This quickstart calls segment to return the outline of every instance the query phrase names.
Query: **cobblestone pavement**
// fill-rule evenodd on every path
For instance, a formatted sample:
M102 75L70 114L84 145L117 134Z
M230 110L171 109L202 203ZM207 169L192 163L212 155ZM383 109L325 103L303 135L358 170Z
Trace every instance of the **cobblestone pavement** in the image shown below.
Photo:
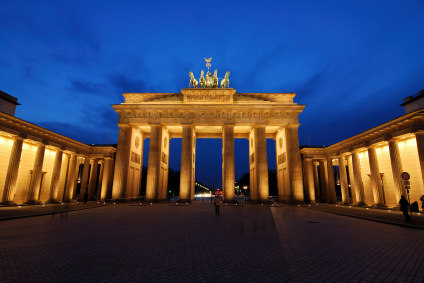
M53 214L57 214L66 211L80 210L84 209L93 208L106 205L110 205L110 203L103 204L103 202L99 203L92 201L85 204L83 202L75 203L52 204L38 205L31 205L9 206L4 206L0 207L0 221L4 220L8 220L16 218L27 217L31 217L40 215Z
M116 282L280 282L424 282L424 231L336 215L289 205L277 207L270 207L254 205L221 206L221 216L214 216L214 206L208 202L196 202L190 205L160 204L123 204L111 205L101 208L69 212L67 218L44 216L0 222L0 282Z
M378 209L351 206L341 205L337 205L323 204L321 203L317 205L301 205L302 207L336 213L369 219L401 225L408 226L416 226L424 229L424 214L422 211L418 212L413 212L412 215L413 224L406 224L404 217L402 212L398 210Z

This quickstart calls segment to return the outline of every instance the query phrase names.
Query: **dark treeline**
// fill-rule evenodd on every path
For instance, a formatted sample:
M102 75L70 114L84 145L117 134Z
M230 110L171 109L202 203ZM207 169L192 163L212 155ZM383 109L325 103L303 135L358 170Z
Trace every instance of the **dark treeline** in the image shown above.
M268 172L269 193L270 196L277 196L278 193L277 184L276 174L276 170L269 169ZM250 173L248 172L243 174L241 178L236 181L236 185L240 187L241 189L246 186L249 188L246 190L242 189L243 194L250 196Z

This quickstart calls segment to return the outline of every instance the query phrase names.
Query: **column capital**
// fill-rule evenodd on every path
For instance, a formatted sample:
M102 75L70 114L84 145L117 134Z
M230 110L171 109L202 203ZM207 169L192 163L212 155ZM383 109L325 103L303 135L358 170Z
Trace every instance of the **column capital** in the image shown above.
M285 126L288 128L297 128L302 124L298 123L290 123Z
M127 128L131 126L128 124L117 123L118 127L121 128Z
M19 135L15 136L14 135L14 139L27 139L27 134L23 133L19 133Z

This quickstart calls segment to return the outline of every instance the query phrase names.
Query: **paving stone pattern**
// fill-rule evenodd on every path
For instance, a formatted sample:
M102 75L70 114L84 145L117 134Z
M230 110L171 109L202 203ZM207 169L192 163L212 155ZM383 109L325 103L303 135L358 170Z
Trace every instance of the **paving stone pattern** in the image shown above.
M109 205L105 207L71 212L64 218L51 215L0 222L0 282L369 282L424 282L424 231L341 216L294 206L267 207L255 205L221 206L221 216L215 216L214 207L210 202L196 202L190 205L179 205L164 203L150 205L124 204Z
M424 212L413 212L412 215L413 224L405 224L405 220L402 211L396 210L380 209L376 209L351 206L351 207L344 205L338 205L338 206L327 204L321 204L316 205L302 205L302 207L321 210L325 211L332 212L349 215L370 219L374 219L380 221L387 221L387 222L399 224L407 226L417 226L424 229Z

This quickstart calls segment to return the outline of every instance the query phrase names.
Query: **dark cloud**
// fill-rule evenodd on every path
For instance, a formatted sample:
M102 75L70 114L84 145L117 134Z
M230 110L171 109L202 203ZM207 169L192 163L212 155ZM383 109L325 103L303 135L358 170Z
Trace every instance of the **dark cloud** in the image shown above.
M84 94L99 95L104 94L107 90L107 86L103 84L98 84L86 81L73 80L72 82L71 80L71 87L68 88L78 94Z

